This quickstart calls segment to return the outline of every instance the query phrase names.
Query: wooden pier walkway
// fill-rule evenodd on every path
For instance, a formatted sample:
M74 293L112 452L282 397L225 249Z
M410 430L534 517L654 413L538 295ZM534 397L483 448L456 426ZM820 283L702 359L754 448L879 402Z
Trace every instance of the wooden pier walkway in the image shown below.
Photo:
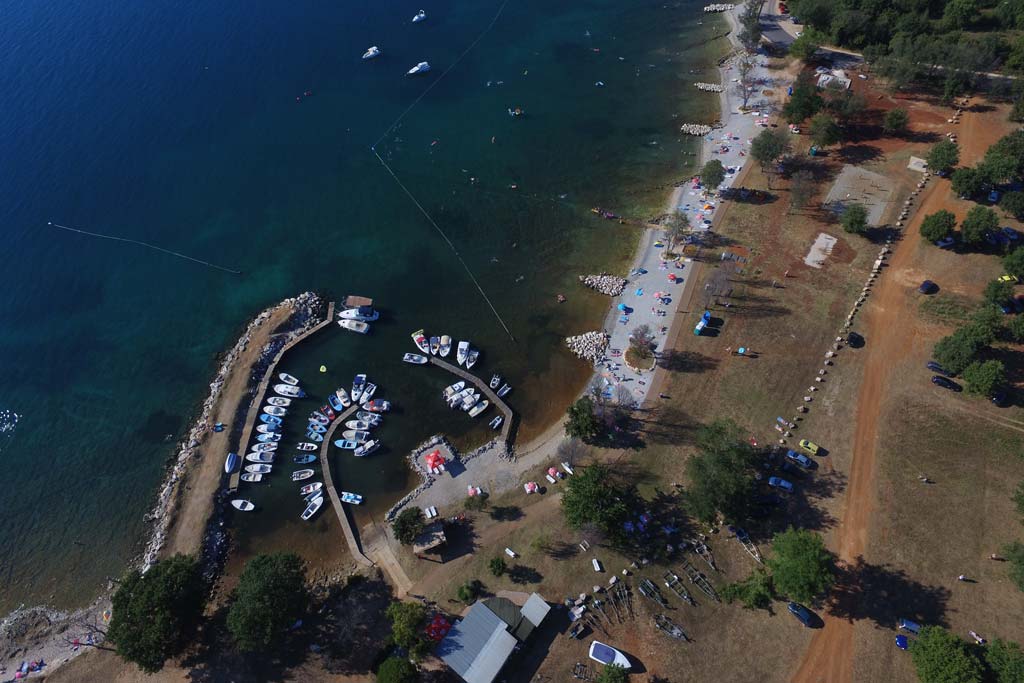
M342 529L352 555L355 560L367 566L373 566L373 562L364 554L360 543L352 524L347 511L343 506L334 484L328 454L332 444L335 430L359 410L361 406L354 402L352 406L336 417L326 433L320 451L320 460L322 467L325 487Z
M504 417L501 433L501 438L507 445L512 426L513 413L510 407L500 398L496 394L483 379L460 367L435 356L430 356L429 362L436 365L475 385L486 397L494 407L502 412Z
M262 380L258 386L246 418L239 444L238 454L243 460L237 472L231 474L229 484L229 491L237 491L240 481L240 476L245 464L244 456L248 451L249 443L258 420L267 390L273 382L277 365L286 352L302 341L331 324L334 317L335 304L332 300L329 304L325 320L283 346L277 353L268 367Z

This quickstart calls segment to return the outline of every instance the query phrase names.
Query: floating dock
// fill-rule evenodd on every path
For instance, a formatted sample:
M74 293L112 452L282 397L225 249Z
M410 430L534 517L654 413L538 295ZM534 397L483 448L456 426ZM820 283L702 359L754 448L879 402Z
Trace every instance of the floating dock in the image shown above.
M363 553L361 545L347 511L343 505L336 490L330 468L329 450L333 442L333 436L336 429L361 408L357 401L352 406L336 417L326 433L320 451L320 456L325 486L353 557L356 561L371 567L374 563Z
M501 438L507 446L512 427L513 411L490 387L488 383L478 376L460 367L435 356L429 358L430 363L440 367L475 385L485 395L492 405L502 412L504 418L501 433Z

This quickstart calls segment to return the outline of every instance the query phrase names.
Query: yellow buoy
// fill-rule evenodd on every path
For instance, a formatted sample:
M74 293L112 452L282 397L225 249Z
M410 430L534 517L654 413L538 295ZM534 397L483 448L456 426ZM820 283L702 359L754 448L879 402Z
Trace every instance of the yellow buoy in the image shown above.
M321 373L325 373L327 371L327 367L325 365L321 365L319 369Z

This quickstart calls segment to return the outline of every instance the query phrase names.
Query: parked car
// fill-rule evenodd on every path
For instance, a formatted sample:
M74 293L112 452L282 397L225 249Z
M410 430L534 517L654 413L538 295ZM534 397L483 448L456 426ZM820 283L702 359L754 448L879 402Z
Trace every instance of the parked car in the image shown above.
M806 627L810 627L812 624L812 614L806 607L794 602L788 602L787 607L788 611L802 624Z
M769 486L791 493L794 489L794 485L787 480L777 477L770 477L768 481Z
M1009 405L1009 395L1007 391L1000 389L994 392L991 397L992 403L998 407L1002 408Z
M1012 302L1005 302L998 305L998 307L1004 315L1008 315L1015 312L1014 306Z
M812 467L812 461L806 456L791 449L785 454L786 459L796 463L805 469Z
M895 637L895 643L898 648L902 650L908 650L910 641L905 635L900 634Z
M905 630L916 635L919 634L921 626L915 622L905 619L899 619L898 624L898 628L901 630Z
M773 493L769 493L767 494L759 495L754 497L753 501L756 505L768 507L776 507L782 505L785 501L779 496Z
M1003 282L1010 282L1015 284L1019 283L1019 279L1017 276L1010 274L1004 274L998 277L998 281Z
M1001 197L1001 193L998 190L992 189L988 195L988 201L991 203L998 203Z
M956 243L956 239L952 236L949 236L935 242L934 243L936 246L942 249L950 249L954 247Z
M1012 242L1018 241L1020 238L1020 233L1016 230L1008 226L1001 227L1001 231L1006 238Z
M803 478L806 474L806 470L794 463L789 461L785 461L780 465L779 469L785 474L798 478Z
M962 387L958 384L940 375L936 375L931 378L932 383L958 393L962 391Z
M918 291L922 294L929 295L937 292L939 288L937 284L930 280L924 280L919 287Z
M813 442L807 439L800 439L799 446L813 455L817 455L820 449L820 447Z
M986 242L992 246L996 247L1008 244L1009 240L1001 231L986 231L983 236Z
M947 377L953 377L955 373L952 373L945 369L938 363L934 361L930 361L926 364L926 368L934 372L938 373Z

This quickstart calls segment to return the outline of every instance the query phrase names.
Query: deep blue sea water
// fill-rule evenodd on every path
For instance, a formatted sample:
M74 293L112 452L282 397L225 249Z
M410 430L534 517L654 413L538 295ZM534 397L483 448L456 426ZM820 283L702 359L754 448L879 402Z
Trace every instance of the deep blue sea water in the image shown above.
M105 0L9 0L0 14L0 190L4 257L0 275L0 408L22 416L13 432L0 433L0 610L43 601L70 604L86 600L139 550L147 512L175 443L206 393L216 354L231 345L252 314L283 298L311 288L336 298L351 292L375 297L387 316L371 337L327 333L286 363L320 394L363 370L382 380L381 394L402 406L384 433L389 449L364 462L340 462L342 480L380 499L395 499L410 485L402 458L412 445L439 431L467 445L484 437L435 401L435 392L452 380L437 372L415 373L397 362L415 328L471 339L484 350L479 373L502 372L517 387L511 398L528 435L551 421L585 382L586 368L560 348L562 336L595 328L608 301L580 290L575 275L620 266L637 233L588 212L596 204L634 216L650 216L665 196L664 182L683 176L692 142L677 136L678 122L711 118L718 101L688 87L714 65L698 2L589 0L581 2L510 1L490 31L382 140L376 149L453 240L517 340L512 343L449 249L368 149L489 25L501 5L494 1L422 0L382 3L245 0L112 3ZM149 242L244 271L237 277L143 248L56 231L47 221ZM435 67L426 77L405 78L404 71L423 59ZM383 49L381 58L363 63L359 56L372 43ZM409 22L421 5L430 15L422 25ZM505 110L518 106L527 114L512 119Z

